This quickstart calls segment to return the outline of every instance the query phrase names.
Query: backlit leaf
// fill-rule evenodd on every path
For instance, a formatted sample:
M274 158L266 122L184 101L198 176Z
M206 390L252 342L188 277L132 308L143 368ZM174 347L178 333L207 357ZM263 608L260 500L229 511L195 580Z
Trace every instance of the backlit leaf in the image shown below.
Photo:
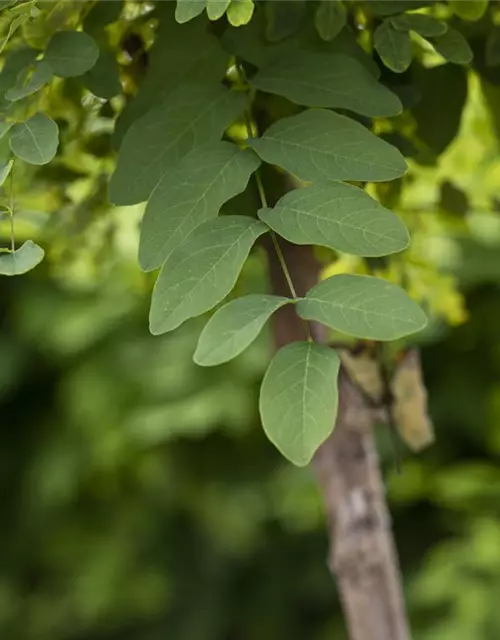
M447 60L452 63L463 65L469 64L473 58L473 53L465 37L457 30L449 27L446 33L430 40L431 43L437 52L443 56Z
M199 15L204 11L205 7L205 0L177 0L177 4L175 14L175 18L177 22L182 24L191 20Z
M298 115L283 119L272 125L261 138L249 140L249 144L253 147L264 161L277 165L306 181L312 181L322 179L364 181L388 181L404 175L407 168L403 157L397 149L377 137L360 124L346 117L324 109L309 109Z
M83 75L93 67L99 56L99 49L93 38L84 32L69 30L63 30L55 33L52 37L45 52L44 61L51 66L55 75L62 77L71 77Z
M391 19L391 23L394 28L401 31L413 31L424 37L433 37L441 35L445 33L447 29L447 24L428 15L424 14L409 14L405 13L397 16Z
M279 350L271 362L263 380L260 394L259 407L264 430L269 439L288 460L299 466L307 465L318 448L332 432L335 424L338 406L338 397L337 382L340 360L335 351L324 346L307 342L294 342Z
M231 301L219 309L207 323L200 336L194 356L194 361L201 366L213 366L229 361L244 351L258 335L266 322L276 310L292 301L287 298L270 295L263 295L253 294Z
M225 13L231 1L232 0L207 0L206 5L207 14L210 20L214 21L220 19Z
M386 66L393 71L397 73L402 73L410 66L412 59L412 46L410 37L407 32L398 30L393 27L390 20L385 20L382 24L377 27L374 33L374 46Z
M254 9L254 4L253 0L232 0L227 10L227 17L230 24L236 27L242 26L248 24L251 20Z
M284 238L296 244L325 246L341 252L369 257L388 255L402 250L408 246L409 236L406 227L397 216L374 200L363 190L347 184L332 181L327 183L318 183L308 187L293 190L280 199L273 209L263 209L259 211L259 218Z
M168 258L162 268L154 289L150 314L150 331L156 335L170 331L178 327L187 319L201 315L219 303L233 288L243 265L256 239L268 230L264 224L254 219L243 216L223 216L204 222Z
M34 93L48 83L52 77L52 69L48 64L43 61L38 61L32 66L25 68L19 75L16 84L6 92L5 97L11 101L18 101Z
M38 113L25 122L16 124L12 129L10 140L10 147L13 153L19 158L31 164L38 165L42 165L46 164L52 160L56 154L59 142L59 130L57 124L49 117L42 113Z
M331 277L321 282L310 290L304 299L300 300L296 306L298 314L304 319L317 321L342 333L364 339L383 341L395 340L419 331L424 328L427 322L424 312L400 287L379 278L368 276L343 274Z
M316 29L321 38L326 41L331 41L338 35L345 25L347 20L347 11L341 0L321 0L315 14L315 23Z
M477 21L484 15L488 7L488 0L449 0L449 4L452 8L455 14L464 20L471 21Z
M43 260L44 252L42 248L30 240L27 240L20 248L13 252L0 252L0 275L13 276L23 274L33 269Z
M245 189L250 176L261 162L251 150L242 150L235 145L228 142L215 142L192 150L170 173L166 174L152 194L147 206L142 225L139 252L139 260L142 268L147 271L158 268L172 252L201 223L216 216L225 202Z
M304 106L347 109L366 116L375 117L393 116L402 112L402 106L399 98L376 80L370 72L355 59L343 54L328 54L299 51L290 53L262 68L253 79L252 83L257 89L283 96L293 102Z
M224 131L244 109L246 101L242 93L231 92L220 85L199 85L187 84L179 87L169 95L166 101L135 122L127 132L119 152L117 166L110 183L110 200L119 205L129 205L147 200L152 191L164 176L192 149L208 142L220 139Z
M0 187L4 185L5 181L9 175L12 169L13 163L13 159L11 159L5 163L0 164Z

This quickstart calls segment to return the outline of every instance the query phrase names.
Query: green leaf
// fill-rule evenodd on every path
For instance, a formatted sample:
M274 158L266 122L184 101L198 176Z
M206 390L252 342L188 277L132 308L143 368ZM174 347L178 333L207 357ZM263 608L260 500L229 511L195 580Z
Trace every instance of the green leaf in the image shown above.
M222 48L218 40L206 31L206 25L201 21L196 20L185 24L181 29L175 19L162 21L159 26L157 37L149 53L148 73L140 88L138 95L128 104L118 118L113 135L114 147L118 148L127 130L134 121L144 116L147 112L165 101L175 88L182 84L193 82L207 84L217 84L225 75L228 66L229 56ZM193 42L197 43L196 47L191 46Z
M317 183L309 187L293 190L280 199L273 209L262 209L258 212L259 218L280 235L291 242L301 245L317 245L327 247L341 252L368 257L377 257L398 252L406 248L410 242L407 228L397 216L374 200L363 190L347 184L332 181L327 183Z
M100 36L102 31L109 25L115 22L117 22L121 15L124 5L123 0L97 0L94 4L91 9L86 15L83 22L84 31L92 35Z
M382 24L377 27L374 33L374 46L380 56L386 67L397 73L402 73L410 66L412 59L412 46L410 37L407 32L396 30L392 25L390 20L385 20Z
M254 9L254 4L253 0L232 0L227 10L227 15L230 25L237 27L245 25L251 21Z
M16 124L12 129L10 140L10 147L13 153L19 158L30 164L37 165L43 165L48 163L53 159L56 154L59 142L59 130L57 124L49 117L42 113L38 113L25 122Z
M93 38L87 34L83 32L68 30L63 30L55 33L52 37L45 52L44 61L51 66L55 75L62 77L73 77L82 75L91 69L97 61L99 54L99 49Z
M486 42L486 51L485 56L487 65L492 67L500 64L500 27L495 27L491 29Z
M313 181L321 179L363 181L388 181L404 175L407 169L404 159L398 150L377 137L360 124L344 116L322 109L310 109L298 115L282 119L270 127L262 138L249 140L249 145L253 147L264 161L277 165L306 181Z
M264 6L266 22L265 27L265 35L268 42L273 43L280 42L297 33L303 27L305 19L307 20L306 6L304 0L281 0L277 2L267 2Z
M263 67L252 80L252 84L262 91L283 96L296 104L313 107L342 108L370 117L380 117L393 116L402 112L402 106L399 98L376 80L371 73L355 59L343 54L329 54L298 51L289 54Z
M242 150L235 145L228 142L215 142L195 149L185 156L173 171L165 175L152 194L147 206L142 224L139 251L139 261L143 270L148 271L158 268L179 244L199 225L209 219L216 217L221 207L225 202L245 189L250 176L260 164L258 157L250 150Z
M446 33L438 37L429 40L436 51L447 60L452 63L463 65L469 64L473 58L473 53L465 37L458 30L449 27Z
M315 26L318 33L321 38L326 41L330 41L334 39L346 25L347 17L347 11L341 0L321 0L315 14Z
M37 61L31 66L25 68L18 76L16 84L5 93L5 97L11 101L18 101L36 92L51 80L52 76L52 69L48 64L43 61Z
M269 439L287 459L299 467L307 465L318 448L332 432L335 424L338 406L338 395L337 382L340 360L335 351L324 346L307 342L294 342L279 350L271 362L263 380L260 394L259 407L264 430Z
M43 260L44 252L42 248L30 240L27 240L20 248L13 252L4 252L0 253L0 275L13 276L23 274L33 269Z
M105 99L109 99L122 93L122 86L120 80L118 66L115 55L112 51L103 48L96 63L89 72L83 75L81 80L83 85L89 89L95 95ZM100 0L104 2L116 2L116 0Z
M188 22L202 13L205 8L205 0L177 0L175 15L176 21L181 24Z
M18 29L29 20L29 15L25 14L17 16L10 24L7 34L0 42L0 54L2 53L5 47L10 40Z
M342 333L363 339L382 341L395 340L419 331L426 326L427 320L423 311L400 287L376 277L344 274L330 277L312 288L303 299L298 302L296 306L298 313L303 319L317 321Z
M220 19L226 12L231 0L207 0L206 8L207 12L208 18L213 21Z
M0 104L3 109L12 107L10 101L4 100L3 97L7 91L15 85L19 74L23 71L23 69L33 63L38 53L36 50L27 48L10 51L6 56L5 63L0 75Z
M5 181L9 175L11 171L13 164L13 159L10 160L4 164L0 165L0 187L4 185Z
M155 335L171 331L188 319L201 315L219 303L233 288L243 265L256 239L268 230L264 224L254 219L241 216L224 216L204 222L168 258L162 268L154 289L150 314L150 331Z
M13 123L11 122L0 121L0 140L4 139L3 138L13 126Z
M433 37L443 35L447 30L447 24L428 15L424 14L401 14L391 19L390 22L395 29L402 31L413 31L424 37Z
M464 20L471 21L476 21L483 17L488 7L488 0L449 0L449 4L455 14Z
M419 8L425 7L434 4L435 0L368 0L367 5L375 15L388 16Z
M270 295L261 295L255 294L239 298L228 303L219 309L208 322L200 335L197 347L193 359L200 366L213 366L221 364L234 358L244 351L256 338L271 315L278 309L292 302L287 298Z
M165 102L150 111L131 126L126 135L121 146L116 169L110 183L110 200L119 205L130 205L147 200L152 191L164 176L192 149L208 142L220 139L224 131L245 108L246 100L242 93L231 92L218 84L204 85L185 84L179 87L171 93Z

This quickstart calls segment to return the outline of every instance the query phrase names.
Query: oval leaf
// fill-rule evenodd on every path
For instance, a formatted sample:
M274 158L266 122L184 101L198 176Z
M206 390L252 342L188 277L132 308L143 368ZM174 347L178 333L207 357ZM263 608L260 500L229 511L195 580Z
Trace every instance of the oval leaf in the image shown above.
M443 35L447 30L447 24L426 14L402 14L391 19L391 23L394 28L401 31L413 31L424 37L433 37Z
M423 311L400 287L376 277L344 274L330 277L312 288L303 299L297 303L297 312L304 319L317 321L345 334L364 339L383 341L395 340L419 331L426 326L427 320Z
M374 46L386 66L393 71L397 73L402 73L410 66L412 59L412 48L410 36L407 32L398 30L393 27L390 20L385 20L382 24L377 27L374 33Z
M39 61L32 66L25 68L19 75L16 84L6 92L5 97L11 101L17 101L33 94L49 82L53 75L51 67L43 61Z
M99 49L93 38L84 32L69 30L57 31L52 37L45 52L44 60L52 69L55 75L62 77L71 77L83 75L93 67L99 56Z
M277 165L306 181L322 179L362 181L385 181L392 180L405 174L407 169L403 156L397 149L377 137L360 124L344 116L322 109L309 109L298 115L282 119L270 127L262 138L249 140L249 145L253 147L264 161Z
M332 432L335 424L338 405L337 381L340 361L335 351L324 346L306 342L294 342L280 349L271 362L263 380L260 395L259 407L264 430L269 439L287 459L298 466L304 466L308 464L316 450Z
M484 15L488 7L488 0L449 0L449 3L455 14L464 20L471 21L477 21Z
M391 254L405 249L409 243L409 235L405 226L397 216L374 200L363 190L350 185L338 182L316 184L305 188L293 190L280 199L273 209L263 209L258 212L259 218L284 238L296 244L324 246L341 252L368 257L376 257Z
M260 164L258 157L249 149L243 150L228 142L216 142L196 149L189 153L173 171L165 176L153 193L148 203L142 224L139 249L139 261L143 270L150 271L160 266L180 243L187 238L192 231L204 221L216 217L222 205L232 197L244 191L250 176Z
M200 366L212 366L221 364L234 358L244 351L254 340L258 335L266 322L276 310L291 302L289 299L272 295L261 295L255 294L236 299L228 303L215 312L202 331L193 359Z
M114 52L103 48L100 52L98 60L91 70L82 77L82 83L95 95L105 99L109 99L121 93L122 87L120 79L118 66ZM106 2L110 0L102 0Z
M205 0L177 0L175 15L176 21L181 24L185 23L193 19L199 15L204 11L205 7Z
M299 51L291 53L262 68L251 82L256 88L269 93L280 95L297 104L314 107L343 108L370 117L385 117L397 115L402 112L402 105L398 97L378 82L370 72L354 58L343 54L330 54Z
M49 117L42 113L38 113L25 122L16 124L12 129L10 140L10 147L13 153L19 158L33 165L42 165L46 164L52 160L56 154L59 142L59 130L57 124Z
M254 10L254 4L253 0L232 0L227 9L227 17L230 24L235 27L239 27L248 24L251 20Z
M347 11L341 0L321 0L315 14L315 26L318 33L323 40L327 41L331 41L338 35L345 25L347 21Z
M9 175L12 169L13 163L13 159L10 159L8 162L0 164L0 187L4 185L5 181Z
M229 5L231 0L207 0L207 14L209 19L213 21L220 19L225 13Z
M119 152L117 166L110 183L110 200L117 205L131 205L147 200L155 187L190 150L208 142L220 139L224 131L245 108L245 96L241 93L231 92L217 84L207 86L187 84L174 90L166 100L134 123L127 132Z
M187 319L201 315L219 303L233 288L243 265L255 240L268 230L264 224L249 217L239 216L224 216L206 222L199 226L186 241L173 252L163 265L154 289L150 314L150 329L152 334L158 335L175 329Z
M438 37L434 38L430 41L435 50L447 60L452 63L462 65L469 64L473 58L473 53L465 37L458 30L449 27L446 33Z
M0 253L0 275L14 276L23 274L33 269L43 260L44 254L44 250L39 246L30 240L27 240L20 248L13 252Z

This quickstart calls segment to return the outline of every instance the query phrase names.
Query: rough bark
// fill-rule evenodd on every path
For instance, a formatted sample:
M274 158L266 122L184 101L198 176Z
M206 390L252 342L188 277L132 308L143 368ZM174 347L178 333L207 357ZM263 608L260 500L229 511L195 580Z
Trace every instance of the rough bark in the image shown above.
M399 566L390 525L390 519L372 431L373 413L356 387L341 367L339 379L340 401L336 427L332 435L319 449L313 462L324 501L331 545L329 566L337 582L350 640L409 640ZM300 247L280 241L287 264L299 296L303 294L318 281L319 266L310 247ZM291 307L284 307L274 317L274 334L276 347L305 338L304 327ZM273 293L289 295L286 283L270 242L266 247L269 258L270 274ZM325 342L323 327L311 323L311 332L317 342Z

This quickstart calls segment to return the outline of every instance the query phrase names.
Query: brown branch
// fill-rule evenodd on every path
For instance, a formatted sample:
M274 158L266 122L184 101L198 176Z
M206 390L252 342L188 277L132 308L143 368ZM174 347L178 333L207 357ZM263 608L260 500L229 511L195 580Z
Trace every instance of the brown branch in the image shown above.
M325 505L331 545L329 566L337 581L349 633L350 640L409 640L410 636L406 620L399 567L390 526L390 519L372 431L374 412L358 389L341 368L339 379L340 404L336 427L333 433L319 449L313 461ZM320 268L310 247L301 247L280 241L283 253L299 297L317 282ZM274 319L275 346L280 347L292 341L305 339L304 328L291 305L279 310ZM270 275L273 293L286 296L286 283L271 243L264 243L269 257ZM317 342L327 342L323 326L310 323L311 332Z

